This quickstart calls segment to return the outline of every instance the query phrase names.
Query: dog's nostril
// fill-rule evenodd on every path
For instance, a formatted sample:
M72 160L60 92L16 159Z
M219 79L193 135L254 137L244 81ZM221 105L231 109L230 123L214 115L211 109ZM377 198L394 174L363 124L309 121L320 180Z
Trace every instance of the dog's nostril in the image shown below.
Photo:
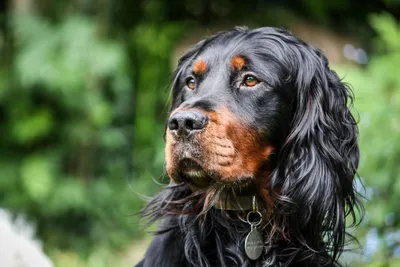
M185 128L190 131L193 130L199 130L204 128L206 120L200 119L197 120L192 118L188 118L185 122Z
M194 130L199 130L204 128L207 122L207 118L205 117L201 117L199 118L193 119L187 122L187 129Z
M185 122L185 127L187 130L191 130L195 129L195 122L191 119L187 119Z
M179 124L177 119L171 118L168 123L168 126L169 130L178 130L179 128Z

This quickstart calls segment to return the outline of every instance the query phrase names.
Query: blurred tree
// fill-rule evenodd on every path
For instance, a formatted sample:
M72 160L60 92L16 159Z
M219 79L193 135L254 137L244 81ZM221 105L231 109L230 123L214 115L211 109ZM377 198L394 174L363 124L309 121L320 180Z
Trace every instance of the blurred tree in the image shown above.
M5 44L13 43L12 49L2 51L12 51L12 60L3 63L0 72L0 117L2 128L0 145L1 149L0 200L3 206L26 213L38 220L39 231L50 244L68 247L88 248L87 244L102 242L116 244L129 240L137 228L132 226L132 221L121 217L132 212L131 206L138 201L127 186L127 179L130 175L132 152L132 89L129 75L126 49L121 42L109 38L104 30L106 22L93 18L74 15L55 17L53 11L60 7L55 0L52 5L46 6L43 1L14 1L13 17L10 13L5 27L13 33L5 36ZM52 14L46 18L43 14ZM111 233L105 237L104 232Z
M350 83L355 90L356 100L355 110L359 113L359 119L361 155L360 174L366 184L366 217L360 228L358 236L362 237L365 248L364 261L373 260L370 266L400 266L400 208L399 204L400 194L400 167L398 163L400 159L400 77L399 73L400 63L400 25L392 15L384 14L370 16L371 25L379 36L374 41L376 52L371 57L368 66L364 69L352 67L339 67L340 72L346 77L345 81ZM376 249L373 244L377 244Z

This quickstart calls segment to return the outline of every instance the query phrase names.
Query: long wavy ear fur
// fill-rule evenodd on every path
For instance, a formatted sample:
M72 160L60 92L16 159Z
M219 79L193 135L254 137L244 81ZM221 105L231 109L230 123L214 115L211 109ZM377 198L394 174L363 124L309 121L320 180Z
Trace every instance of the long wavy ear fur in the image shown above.
M351 104L353 100L351 91L345 84L341 82L336 73L329 68L327 58L303 42L291 48L292 68L291 73L296 74L290 77L290 82L296 91L293 107L294 114L291 127L291 131L280 151L278 164L273 174L270 187L271 192L279 192L274 195L276 199L276 211L273 215L274 228L280 236L294 243L291 252L296 251L293 247L301 247L296 253L296 257L309 258L317 254L331 254L325 259L337 264L337 260L344 248L346 234L345 230L346 218L349 214L356 224L356 210L360 208L356 198L356 194L353 182L358 165L359 153L357 142L358 132L356 122L348 107L348 100Z

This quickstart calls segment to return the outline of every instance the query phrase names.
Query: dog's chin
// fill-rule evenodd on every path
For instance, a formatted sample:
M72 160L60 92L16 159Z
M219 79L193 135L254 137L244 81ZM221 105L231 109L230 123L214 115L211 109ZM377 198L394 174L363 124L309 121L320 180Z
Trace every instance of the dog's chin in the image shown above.
M196 160L188 158L184 158L179 162L175 171L177 180L188 184L194 189L205 189L215 184L215 180L212 177Z
M189 184L191 188L197 190L195 189L203 190L215 185L215 183L211 177L206 175L204 176L201 174L195 172L197 171L194 171L190 173L184 173L180 175L183 177L185 183Z
M254 179L250 177L238 177L235 181L225 182L214 172L203 167L198 161L193 159L185 158L178 163L174 172L174 177L177 182L181 183L185 183L189 185L192 189L197 190L205 190L212 187L219 190L237 191L238 195L245 194L254 191Z

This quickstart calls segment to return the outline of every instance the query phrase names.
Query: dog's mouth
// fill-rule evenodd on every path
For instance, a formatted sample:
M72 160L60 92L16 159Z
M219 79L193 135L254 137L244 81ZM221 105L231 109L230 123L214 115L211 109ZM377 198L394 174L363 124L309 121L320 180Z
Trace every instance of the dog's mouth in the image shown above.
M254 183L253 179L243 177L239 180L234 182L222 182L209 171L202 167L199 162L194 159L190 158L183 158L178 164L177 173L178 179L182 182L188 183L195 189L205 189L209 187L214 186L223 190L229 190L236 189L238 190L237 195L247 195L249 191L254 192Z
M178 167L178 174L180 179L184 182L186 182L196 188L202 189L207 187L214 182L212 178L201 165L194 160L189 158L185 158L180 161Z

